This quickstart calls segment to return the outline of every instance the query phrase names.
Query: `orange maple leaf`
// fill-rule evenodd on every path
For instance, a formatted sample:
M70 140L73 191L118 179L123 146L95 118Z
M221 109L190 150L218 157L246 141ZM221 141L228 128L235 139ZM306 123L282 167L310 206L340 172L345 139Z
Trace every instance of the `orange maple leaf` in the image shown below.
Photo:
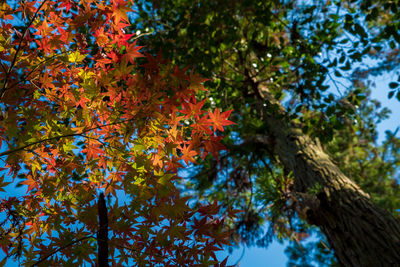
M152 159L154 167L155 166L157 166L161 168L163 167L163 160L159 154L153 154Z
M112 9L113 11L112 17L114 18L114 23L118 25L121 20L121 19L126 22L130 22L129 21L127 14L129 12L133 10L131 8L127 6L128 4L129 3L123 0L114 0Z
M222 113L220 113L220 111L218 108L214 110L214 113L209 112L209 117L211 121L213 124L213 130L216 131L216 129L221 130L219 131L224 131L223 125L224 126L235 124L234 122L230 121L227 119L233 110L226 111Z
M195 158L194 160L193 156L197 155L197 152L193 150L191 145L187 146L183 145L183 147L181 149L182 154L181 158L188 166L189 161L193 163L196 163Z

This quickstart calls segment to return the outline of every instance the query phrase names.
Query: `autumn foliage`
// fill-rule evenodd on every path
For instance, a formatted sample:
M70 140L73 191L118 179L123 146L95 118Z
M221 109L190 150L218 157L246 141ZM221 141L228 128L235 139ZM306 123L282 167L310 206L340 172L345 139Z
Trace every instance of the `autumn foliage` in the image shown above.
M185 164L194 163L209 154L217 156L222 147L217 131L232 123L227 119L230 112L203 110L204 101L197 100L196 93L205 89L202 84L206 80L191 72L173 66L159 54L155 56L142 54L135 35L126 33L133 4L126 0L100 1L43 0L1 4L0 69L0 134L2 169L0 181L1 198L0 207L1 214L0 244L5 256L1 264L17 259L26 266L44 263L48 266L81 266L89 263L95 265L97 258L97 233L99 229L97 200L100 192L104 192L108 207L109 258L112 265L141 266L189 266L218 264L215 254L227 241L228 232L223 229L224 218L216 216L220 208L217 202L194 208L188 204L189 197L181 194L176 186L177 170ZM25 194L12 196L6 193L17 183L27 189ZM136 65L137 57L146 57L146 64ZM227 216L233 216L234 212L227 210Z

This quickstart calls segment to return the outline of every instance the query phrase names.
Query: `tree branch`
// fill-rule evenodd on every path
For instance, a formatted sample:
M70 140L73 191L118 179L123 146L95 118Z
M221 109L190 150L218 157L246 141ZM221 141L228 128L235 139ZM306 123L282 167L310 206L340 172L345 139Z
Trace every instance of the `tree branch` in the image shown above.
M7 88L8 80L12 70L16 62L17 57L21 49L22 44L23 40L24 39L26 34L29 30L29 28L32 24L36 18L40 10L47 1L48 0L44 0L40 5L33 16L24 30L23 34L22 35L17 49L16 50L14 57L6 74L5 80L2 88L0 92L0 99L2 99Z
M89 235L76 240L72 241L69 243L65 245L60 247L52 252L46 256L40 259L35 263L32 265L30 266L32 267L37 266L56 253L70 246L87 239L93 237L92 235Z
M105 127L123 123L128 122L134 120L132 119L129 120L119 121L112 123L104 125L97 126L83 131L80 133L76 133L64 135L56 136L51 137L27 144L23 146L0 153L0 157L1 157L23 150L28 147L38 144L54 140L60 138L65 138L77 136L87 137L83 134L92 130L99 129Z

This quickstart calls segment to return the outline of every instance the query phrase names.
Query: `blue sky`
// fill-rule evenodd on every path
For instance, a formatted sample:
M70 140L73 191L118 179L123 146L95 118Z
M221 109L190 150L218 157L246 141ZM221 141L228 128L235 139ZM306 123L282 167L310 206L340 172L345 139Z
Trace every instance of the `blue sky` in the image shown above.
M256 247L246 248L245 247L243 257L241 257L243 252L243 247L234 250L232 254L227 253L229 252L220 253L219 257L224 258L227 254L229 257L228 264L233 264L238 263L240 267L275 267L286 266L287 258L284 253L285 245L280 244L275 241L266 249Z

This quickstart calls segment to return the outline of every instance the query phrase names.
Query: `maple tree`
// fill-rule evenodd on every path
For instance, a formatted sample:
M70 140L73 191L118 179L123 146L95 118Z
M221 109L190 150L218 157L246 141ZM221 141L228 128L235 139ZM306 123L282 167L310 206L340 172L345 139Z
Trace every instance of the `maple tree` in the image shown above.
M1 2L0 73L0 141L2 165L1 170L0 191L5 192L1 198L0 246L5 256L0 265L16 259L24 266L48 265L55 266L84 265L88 263L108 266L108 260L114 265L146 265L185 266L208 265L225 266L226 260L218 263L215 252L227 243L228 232L223 227L224 217L217 215L221 207L216 201L196 207L189 206L190 197L181 194L176 185L178 168L211 154L216 156L223 147L219 142L225 126L233 123L227 119L231 111L222 112L218 109L208 112L202 108L204 103L196 98L197 92L206 90L202 84L205 80L192 72L178 68L162 58L160 53L155 56L141 53L135 35L125 33L124 28L129 26L129 18L133 3L125 0L101 1L33 0L14 3ZM26 189L26 194L13 196L8 190L17 183ZM146 63L139 66L136 62L137 57L147 57ZM227 216L233 217L236 211L226 210Z

